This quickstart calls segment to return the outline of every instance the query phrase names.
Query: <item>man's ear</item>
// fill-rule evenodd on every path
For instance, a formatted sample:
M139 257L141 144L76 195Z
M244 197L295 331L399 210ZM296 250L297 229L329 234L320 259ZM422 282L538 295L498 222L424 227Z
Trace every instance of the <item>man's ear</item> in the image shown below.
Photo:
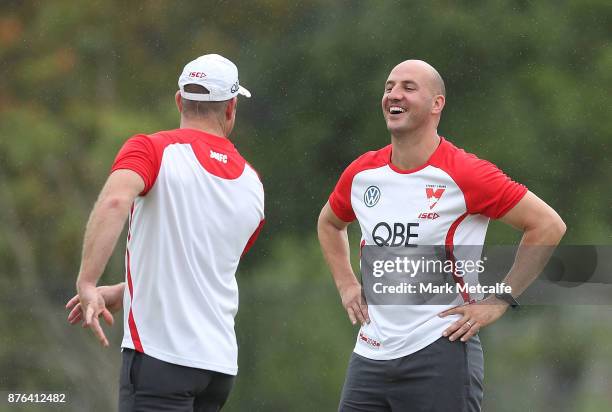
M237 103L237 97L231 98L227 105L225 111L225 116L227 120L230 120L234 115L236 109Z
M179 113L182 113L183 110L182 97L180 93L180 90L178 90L175 95L175 102Z
M432 107L432 114L440 114L442 111L445 105L445 97L442 95L438 95L434 97L434 99Z

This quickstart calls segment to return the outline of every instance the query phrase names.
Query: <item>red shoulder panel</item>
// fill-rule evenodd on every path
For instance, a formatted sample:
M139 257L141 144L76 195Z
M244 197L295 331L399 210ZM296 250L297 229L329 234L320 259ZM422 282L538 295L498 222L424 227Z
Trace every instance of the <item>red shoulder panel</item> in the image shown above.
M468 214L481 214L494 219L500 218L520 201L527 191L525 186L512 180L495 165L463 150L458 148L444 139L442 150L438 151L433 159L429 162L434 166L446 171L453 179L463 192Z
M390 164L391 144L377 151L371 151L364 154L351 163L342 174L329 198L329 203L333 211L337 217L346 222L352 222L356 217L351 204L351 193L352 183L355 176L362 171L381 167Z
M149 135L140 134L132 137L125 142L118 154L111 169L111 173L120 169L129 169L139 174L145 182L145 187L141 195L145 195L155 183L160 169L164 151L170 144L189 144L202 167L209 173L224 179L235 179L242 175L246 162L228 139L193 129L176 129L169 131L164 131Z

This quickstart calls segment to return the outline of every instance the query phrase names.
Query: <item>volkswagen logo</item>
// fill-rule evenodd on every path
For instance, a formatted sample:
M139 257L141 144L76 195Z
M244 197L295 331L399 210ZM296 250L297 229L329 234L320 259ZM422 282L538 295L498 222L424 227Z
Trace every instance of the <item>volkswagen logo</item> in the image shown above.
M366 190L364 194L364 202L366 206L371 207L372 207L377 204L380 198L381 194L380 189L376 186L369 186Z

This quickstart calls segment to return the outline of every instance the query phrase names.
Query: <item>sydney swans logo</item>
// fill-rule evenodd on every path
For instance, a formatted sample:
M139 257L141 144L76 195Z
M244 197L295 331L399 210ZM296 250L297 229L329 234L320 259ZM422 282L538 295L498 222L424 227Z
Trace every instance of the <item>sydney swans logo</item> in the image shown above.
M445 190L446 186L440 185L436 186L432 185L427 185L425 190L427 199L429 204L429 208L430 210L434 208L442 196Z
M368 207L372 207L377 204L380 198L381 194L380 189L376 186L371 186L366 189L366 190L364 194L364 202Z

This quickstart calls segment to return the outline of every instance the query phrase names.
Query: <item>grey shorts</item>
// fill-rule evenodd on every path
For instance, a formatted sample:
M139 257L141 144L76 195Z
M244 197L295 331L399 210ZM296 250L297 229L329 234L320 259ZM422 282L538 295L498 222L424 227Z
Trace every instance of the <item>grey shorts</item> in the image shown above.
M119 412L175 411L180 412L215 412L221 409L229 396L235 377L230 375L212 371L187 367L165 362L124 347L122 355L123 359L120 379Z
M347 412L409 411L414 412L480 412L483 393L484 362L482 349L479 338L475 336L466 343L459 341L452 342L445 338L441 338L419 351L401 358L383 361L372 360L353 353L350 359L338 411Z

